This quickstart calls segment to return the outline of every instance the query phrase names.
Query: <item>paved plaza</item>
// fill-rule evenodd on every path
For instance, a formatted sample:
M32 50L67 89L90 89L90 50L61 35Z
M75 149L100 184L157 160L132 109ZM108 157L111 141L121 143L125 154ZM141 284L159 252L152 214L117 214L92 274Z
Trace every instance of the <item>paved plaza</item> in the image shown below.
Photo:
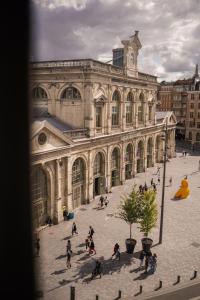
M108 195L109 202L108 207L102 210L96 210L99 197L89 204L81 207L75 211L75 219L61 223L44 229L39 232L41 245L40 257L35 257L36 267L36 277L39 283L39 289L44 292L44 300L59 300L70 299L70 286L76 286L76 300L93 300L98 293L100 300L110 300L117 299L118 290L122 290L122 299L133 296L139 291L139 286L143 285L144 292L152 292L158 284L159 280L163 281L163 288L172 286L179 274L183 283L190 280L194 270L200 271L200 236L199 232L200 224L200 172L198 172L200 156L192 155L182 158L182 154L177 152L177 158L172 159L167 164L165 196L164 224L163 241L162 245L158 245L160 216L157 226L149 235L154 241L152 252L158 255L158 265L155 274L146 276L143 271L138 271L139 262L138 255L141 248L141 239L143 235L134 223L133 226L133 236L137 241L133 255L127 254L125 250L125 239L129 237L129 227L124 221L114 216L117 212L121 196L131 190L134 184L149 184L152 177L157 184L156 172L158 164L152 168L148 169L146 173L137 174L135 178L127 181L124 185L113 188L112 193ZM186 200L175 201L171 200L177 190L184 175L187 175L191 192L190 197ZM73 220L77 223L78 235L71 238L73 254L71 261L72 269L66 269L66 249L67 239L71 237L71 229ZM89 224L95 229L94 238L97 254L91 257L84 248L84 242L89 230ZM89 281L94 265L94 258L101 258L103 265L103 277ZM121 247L121 261L112 261L111 257L116 241ZM162 167L161 169L161 184L157 185L158 191L157 198L160 209L162 181ZM173 183L169 188L169 179L172 175Z

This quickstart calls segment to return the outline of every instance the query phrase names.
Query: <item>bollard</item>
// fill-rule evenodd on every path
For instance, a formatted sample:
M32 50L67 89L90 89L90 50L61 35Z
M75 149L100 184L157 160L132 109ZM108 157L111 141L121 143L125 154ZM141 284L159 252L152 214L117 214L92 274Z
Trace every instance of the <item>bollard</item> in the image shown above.
M97 294L96 296L96 300L99 300L99 296Z
M121 295L122 293L120 289L118 292L118 299L122 298L121 297Z
M140 285L140 291L139 291L141 295L143 288L143 287L144 286Z
M71 286L70 289L70 300L75 300L75 287Z
M195 279L197 276L197 271L195 269L193 277L189 279L191 280Z

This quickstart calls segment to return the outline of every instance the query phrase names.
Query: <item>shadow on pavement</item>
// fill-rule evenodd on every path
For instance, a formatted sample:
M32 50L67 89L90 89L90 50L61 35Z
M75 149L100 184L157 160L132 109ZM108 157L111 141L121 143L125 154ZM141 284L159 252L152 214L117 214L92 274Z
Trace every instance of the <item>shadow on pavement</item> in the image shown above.
M64 269L60 269L62 270L55 271L49 275L58 275L66 272L67 269L66 268Z
M85 247L85 243L83 243L79 244L77 247L76 245L77 249L79 247Z
M66 280L64 279L58 282L59 284L59 286L56 286L56 287L49 290L46 292L48 293L59 288L72 282L71 280Z
M55 258L56 260L61 259L66 257L66 255L61 255Z
M73 276L77 279L83 279L83 282L87 282L88 280L87 276L91 277L92 271L94 270L95 266L95 260L97 259L101 261L102 265L102 275L111 275L116 272L120 273L121 269L131 265L134 263L134 256L131 254L127 254L126 252L122 252L121 255L121 260L117 260L110 258L106 260L105 261L103 256L100 257L95 255L95 257L87 261L82 265L79 267L77 267L77 273ZM87 253L86 255L79 259L79 261L86 260L88 257Z

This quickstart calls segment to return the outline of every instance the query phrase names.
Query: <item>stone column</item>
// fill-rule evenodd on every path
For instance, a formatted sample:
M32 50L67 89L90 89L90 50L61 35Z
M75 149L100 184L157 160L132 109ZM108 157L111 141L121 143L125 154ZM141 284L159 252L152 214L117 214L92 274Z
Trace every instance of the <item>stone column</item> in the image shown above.
M124 142L122 142L122 146L121 157L121 168L120 181L122 185L125 183L125 147Z
M107 162L106 166L107 164L106 171L107 169L106 176L106 184L108 192L112 191L111 190L111 156L110 147L112 146L107 146L107 160L106 164Z
M67 206L68 212L73 211L72 189L72 164L73 166L72 161L72 157L69 156L67 159L66 174L67 189L66 190Z
M89 133L90 137L93 137L95 133L94 126L95 128L95 115L94 102L92 90L93 85L90 83L86 83L84 88L85 88L84 92L85 108L85 128L87 128L89 129Z
M93 171L92 158L92 154L91 150L89 150L88 157L88 185L85 186L88 187L88 197L86 199L86 203L88 203L92 200L93 200L94 197L93 192Z
M109 84L108 89L108 93L107 108L107 117L106 115L107 119L106 121L107 127L107 134L110 134L111 132L111 121L112 109L111 104L112 106L111 101L111 96L112 94L111 87Z
M62 219L63 218L62 211L63 201L62 186L63 168L63 160L61 159L57 159L56 162L56 177L57 195L57 199L56 203L57 209L57 222L59 223Z
M147 137L145 137L144 144L144 165L143 163L144 167L144 172L146 172L147 168Z
M125 102L126 104L125 99L125 90L124 88L122 93L122 97L121 101L122 99L121 105L122 111L121 115L122 119L120 120L122 120L121 129L123 131L125 131L126 125L126 107Z

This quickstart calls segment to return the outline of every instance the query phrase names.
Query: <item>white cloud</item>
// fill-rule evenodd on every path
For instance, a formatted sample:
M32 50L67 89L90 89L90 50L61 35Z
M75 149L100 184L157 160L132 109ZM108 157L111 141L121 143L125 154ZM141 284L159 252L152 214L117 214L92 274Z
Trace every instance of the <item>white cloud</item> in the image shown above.
M181 0L181 5L179 0L83 0L33 0L33 9L35 17L33 24L33 33L34 48L36 59L43 60L59 59L88 58L100 59L107 62L112 56L112 48L121 47L120 41L133 34L135 30L139 30L139 37L142 43L142 48L138 58L141 71L157 75L160 77L173 78L176 76L186 76L186 74L192 73L196 63L200 63L199 41L200 37L200 0Z

